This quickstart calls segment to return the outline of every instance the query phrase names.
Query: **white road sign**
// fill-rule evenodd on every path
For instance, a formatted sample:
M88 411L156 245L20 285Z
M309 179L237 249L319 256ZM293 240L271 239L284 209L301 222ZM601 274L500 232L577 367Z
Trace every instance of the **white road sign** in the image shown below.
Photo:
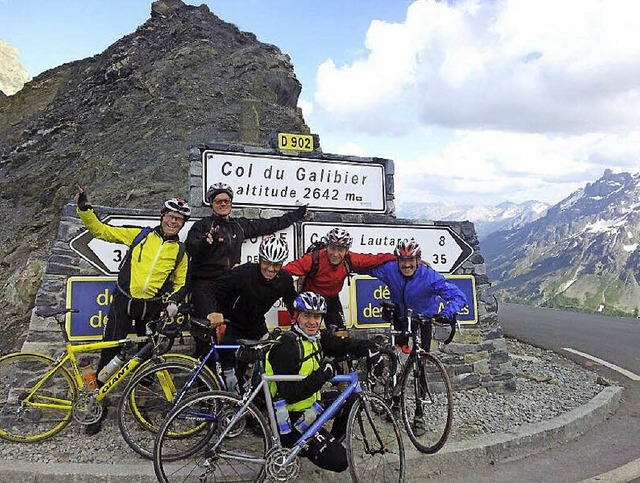
M234 154L206 150L201 154L204 169L203 180L203 195L211 184L218 182L224 182L232 186L235 192L234 204L249 206L265 206L285 208L306 204L313 210L374 212L384 213L386 209L384 165L377 163L364 163L259 155Z
M422 251L422 259L429 263L437 272L450 273L454 271L471 256L473 250L467 243L448 227L444 226L418 226L414 225L360 224L326 223L302 223L303 246L306 247L326 235L331 228L338 227L343 228L349 232L353 238L352 252L364 253L393 252L398 240L406 238L413 238L420 244Z
M69 242L71 248L90 263L104 273L110 275L118 273L118 269L128 250L128 246L104 241L94 237L86 230ZM114 226L136 226L140 227L147 226L154 227L159 224L159 217L127 217L115 215L110 215L102 221ZM241 258L241 263L257 261L258 257L259 239L249 239L244 241ZM294 259L297 252L295 245L295 227L292 226L276 234L288 242L290 251L289 261ZM192 217L182 229L179 234L181 241L185 241L189 230L195 221Z

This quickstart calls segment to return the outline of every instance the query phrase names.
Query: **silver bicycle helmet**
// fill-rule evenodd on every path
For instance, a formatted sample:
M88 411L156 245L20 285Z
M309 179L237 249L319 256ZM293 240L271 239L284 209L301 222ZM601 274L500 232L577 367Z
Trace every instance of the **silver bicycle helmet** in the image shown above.
M330 230L326 237L327 245L337 246L339 247L350 248L352 244L352 238L350 234L345 230L341 228L334 228Z
M327 314L327 306L325 298L321 295L313 292L307 291L299 294L293 303L294 309L305 312L320 314Z
M270 263L283 263L287 258L289 254L287 242L276 236L271 236L269 237L264 237L261 242L259 249L259 260Z
M218 195L223 193L227 194L233 201L234 194L233 190L230 185L222 182L218 182L211 185L208 189L206 195L206 199L209 204Z
M161 211L162 215L169 211L172 211L180 214L184 216L184 220L186 221L190 218L191 214L191 209L186 200L182 198L171 198L173 199L166 200Z

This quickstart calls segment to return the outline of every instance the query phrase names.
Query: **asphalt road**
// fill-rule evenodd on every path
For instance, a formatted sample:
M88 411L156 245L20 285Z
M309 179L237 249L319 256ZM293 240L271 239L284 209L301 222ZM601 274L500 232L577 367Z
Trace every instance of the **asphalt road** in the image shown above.
M640 375L640 319L609 317L516 305L502 304L499 310L499 319L506 336L516 338L531 345L553 350L568 357L604 377L624 387L623 399L619 408L609 420L575 440L563 442L560 446L520 460L501 462L488 467L466 469L462 466L446 472L439 481L454 482L579 482L583 481L614 482L640 481L640 381L603 364L610 363L635 375ZM582 352L588 356L579 355L566 349Z

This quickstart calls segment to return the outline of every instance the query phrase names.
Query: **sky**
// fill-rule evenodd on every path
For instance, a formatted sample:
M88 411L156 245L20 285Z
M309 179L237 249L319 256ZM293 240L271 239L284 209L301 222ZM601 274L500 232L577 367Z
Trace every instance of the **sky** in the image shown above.
M442 202L448 204L493 204L534 200L555 204L603 174L604 170L640 172L640 2L634 0L302 0L184 0L191 5L206 3L217 16L255 34L260 41L273 44L290 56L303 89L298 103L312 132L319 135L324 153L389 158L395 162L395 194L398 205L413 202ZM64 63L98 54L149 19L151 0L0 0L0 38L19 49L18 61L33 76Z

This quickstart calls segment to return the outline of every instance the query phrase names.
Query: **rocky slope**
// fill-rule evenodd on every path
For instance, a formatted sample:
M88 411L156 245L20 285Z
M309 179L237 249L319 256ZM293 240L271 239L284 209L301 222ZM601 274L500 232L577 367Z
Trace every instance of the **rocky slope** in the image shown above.
M28 316L63 205L71 199L74 183L79 182L89 185L94 203L115 206L156 207L168 196L184 195L187 189L187 154L190 146L202 142L240 142L243 120L242 102L252 101L252 120L260 125L253 143L267 145L269 131L309 132L297 104L301 89L288 56L272 45L259 42L253 34L244 32L216 17L206 6L187 6L179 0L153 2L150 18L134 32L122 38L98 55L66 64L45 72L26 84L17 94L0 98L0 307L3 314L0 348L16 347L26 333Z
M601 178L587 185L548 210L545 216L518 229L492 233L480 244L487 264L489 276L502 300L530 304L637 316L640 303L640 252L639 248L640 218L640 173L615 173L607 169Z

